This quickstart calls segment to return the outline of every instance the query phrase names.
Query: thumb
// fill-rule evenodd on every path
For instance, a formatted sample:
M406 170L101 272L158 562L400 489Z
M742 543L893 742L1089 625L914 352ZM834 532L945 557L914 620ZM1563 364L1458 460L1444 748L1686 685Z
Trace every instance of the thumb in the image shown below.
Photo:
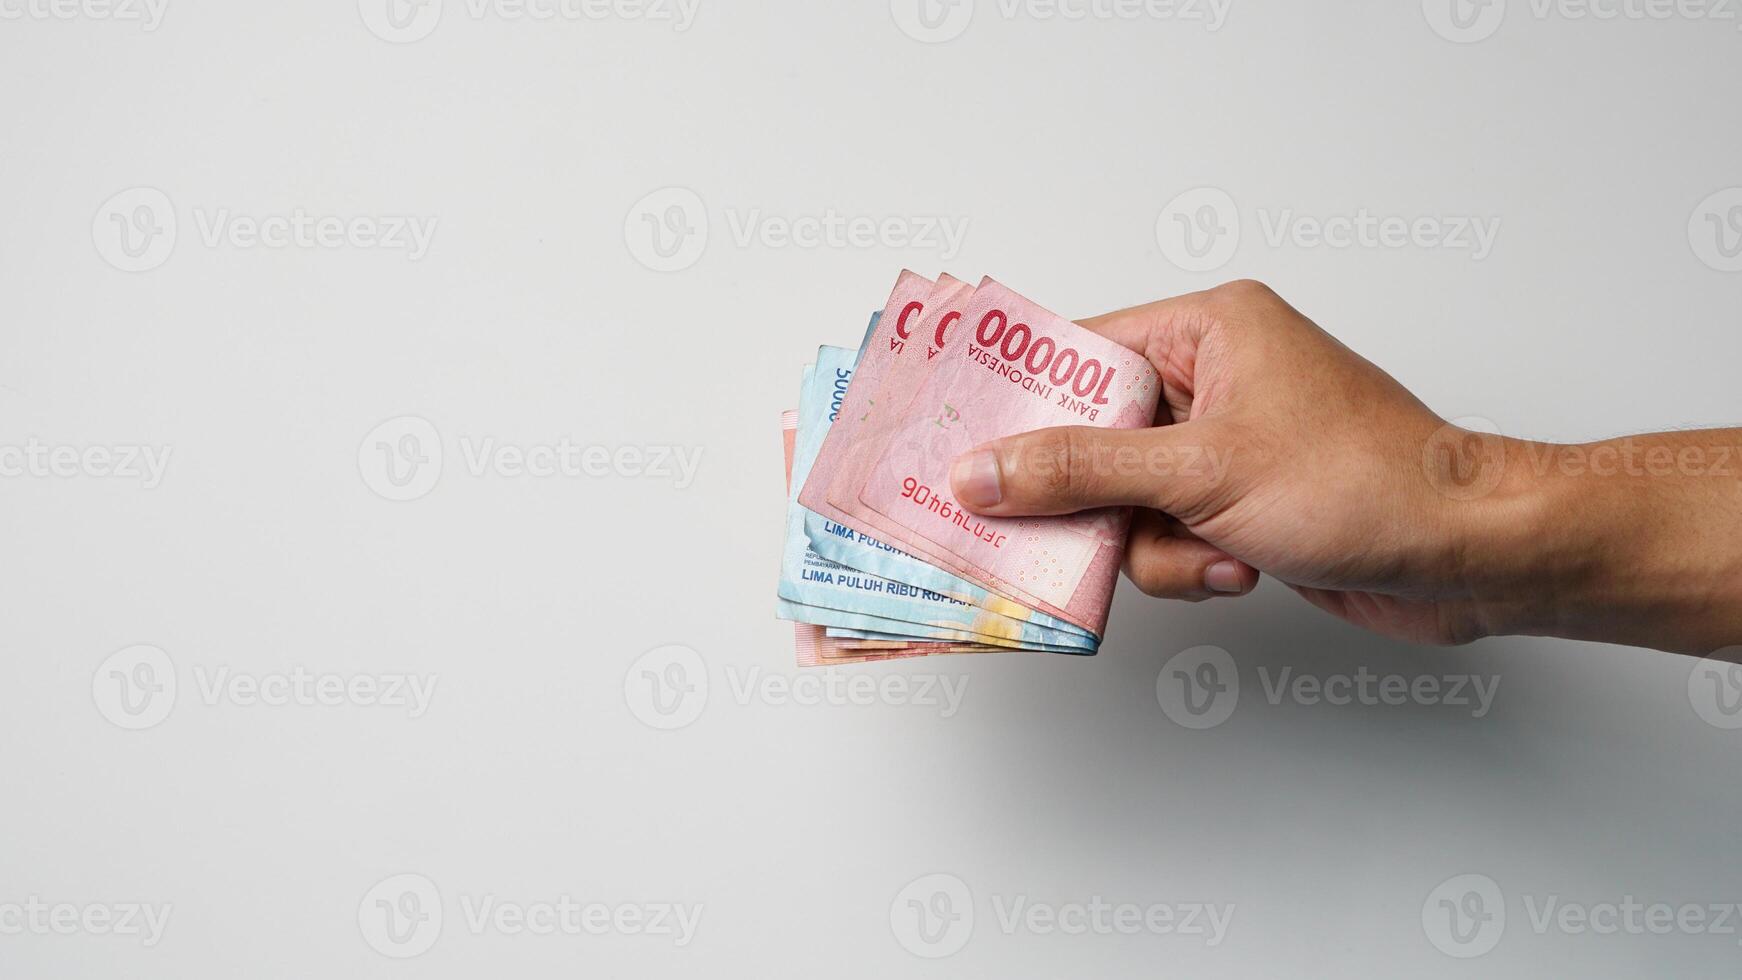
M1205 445L1206 423L1199 421L1146 429L1117 430L1075 426L1044 429L996 440L957 457L951 469L952 490L958 501L976 513L991 516L1053 516L1106 506L1136 506L1172 512L1190 507L1222 474L1221 455Z

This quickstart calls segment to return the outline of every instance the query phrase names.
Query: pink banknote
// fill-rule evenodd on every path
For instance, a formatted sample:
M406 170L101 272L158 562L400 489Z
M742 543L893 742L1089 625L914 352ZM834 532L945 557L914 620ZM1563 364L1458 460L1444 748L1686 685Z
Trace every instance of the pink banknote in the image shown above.
M1052 426L1079 425L1109 428L1137 428L1153 425L1160 389L1156 371L1138 354L1050 313L989 278L981 283L946 333L944 348L933 357L914 396L892 420L880 453L858 492L858 507L844 509L862 521L875 514L877 529L890 543L925 557L1006 597L1102 635L1131 515L1127 509L1105 509L1064 517L1028 519L982 518L963 510L949 489L949 469L956 456L993 439Z
M976 289L960 283L954 288L934 292L917 326L910 332L917 340L903 345L903 351L887 365L873 401L883 410L863 419L855 431L853 449L833 474L820 474L813 468L810 483L824 482L828 503L851 518L843 522L869 533L885 536L893 543L902 535L900 527L860 501L858 494L903 421L904 412L948 345L960 336L958 326ZM933 548L922 541L909 551L949 569L946 549ZM960 568L950 569L961 575Z
M814 463L799 498L809 509L836 523L873 536L894 532L880 515L860 503L857 494L915 392L946 344L952 341L966 301L975 292L972 286L945 274L923 303L912 299L899 282L885 314L869 337L839 413L825 440L824 451ZM917 557L951 573L942 578L926 575L907 577L899 561L889 557L890 565L866 565L866 570L926 588L988 610L1000 617L1038 622L1034 610L969 583L935 554L920 552ZM1085 630L1047 616L1047 628L1087 635ZM853 565L852 557L831 555L845 564Z
M795 623L795 650L798 666L805 667L862 663L960 653L1000 652L1001 648L984 646L979 644L914 641L910 643L871 642L828 637L824 628L806 623ZM781 422L786 476L789 487L794 457L798 421L796 410L789 410L782 413Z
M866 663L950 654L988 652L993 649L969 644L929 643L917 642L905 645L894 644L871 648L857 648L849 641L828 637L823 627L802 623L795 623L795 648L798 667L809 667Z
M853 378L799 496L800 505L831 520L848 524L847 515L827 498L826 491L835 474L845 468L859 453L859 429L868 419L883 378L894 361L905 352L907 338L933 302L967 285L945 274L936 283L904 269L890 295L880 319L855 368Z

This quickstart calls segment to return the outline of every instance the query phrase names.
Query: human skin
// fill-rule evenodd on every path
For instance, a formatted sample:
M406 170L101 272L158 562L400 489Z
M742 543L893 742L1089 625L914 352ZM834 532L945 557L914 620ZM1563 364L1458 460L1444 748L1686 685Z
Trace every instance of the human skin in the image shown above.
M1735 659L1742 643L1742 428L1672 432L1574 446L1525 441L1451 427L1385 372L1348 349L1259 282L1241 281L1083 321L1082 325L1145 355L1163 378L1163 402L1155 428L1127 430L1065 427L1000 439L959 457L952 470L953 491L968 509L991 516L1053 515L1110 505L1136 507L1125 573L1149 595L1190 600L1247 594L1269 573L1327 612L1390 637L1451 645L1491 635L1532 634L1612 642Z

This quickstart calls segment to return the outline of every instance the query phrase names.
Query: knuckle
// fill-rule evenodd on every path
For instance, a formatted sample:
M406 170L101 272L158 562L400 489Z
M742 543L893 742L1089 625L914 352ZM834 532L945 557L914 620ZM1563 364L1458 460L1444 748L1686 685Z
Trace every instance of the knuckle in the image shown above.
M1134 570L1132 580L1139 590L1148 596L1155 598L1166 598L1168 591L1164 582L1151 572Z
M1069 427L1049 431L1035 441L1030 459L1035 490L1049 499L1070 501L1080 499L1086 488L1086 477L1080 459L1080 437Z
M1167 564L1154 555L1139 555L1130 555L1126 574L1139 590L1150 597L1159 598L1179 597L1179 592L1175 578Z
M1058 483L1059 496L1069 500L1081 499L1085 488L1085 470L1081 456L1082 438L1075 428L1065 428L1058 431L1059 472Z
M1218 298L1234 303L1247 303L1270 302L1279 299L1278 294L1262 281L1248 278L1229 281L1216 287L1213 292Z

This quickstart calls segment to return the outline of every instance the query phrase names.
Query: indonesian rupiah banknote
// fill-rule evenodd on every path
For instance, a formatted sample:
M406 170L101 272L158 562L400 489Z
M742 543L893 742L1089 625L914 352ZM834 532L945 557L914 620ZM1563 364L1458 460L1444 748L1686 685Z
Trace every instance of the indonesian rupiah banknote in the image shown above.
M798 665L802 667L825 666L911 658L950 653L986 652L1000 649L981 645L918 641L898 635L877 634L885 639L873 640L852 638L840 639L827 636L824 627L801 621L794 621L795 651ZM789 410L782 415L782 434L787 483L790 490L798 420L797 410Z
M929 591L839 565L812 552L803 530L803 508L789 499L788 529L779 592L781 615L819 625L885 632L903 632L916 638L1052 651L1092 649L1090 641L1074 635L1053 635L1052 631ZM825 346L818 349L818 359L803 386L791 478L794 487L805 479L828 425L838 414L847 387L852 379L856 351Z
M1153 424L1160 388L1155 372L1141 356L1047 311L989 277L976 286L945 276L934 282L904 271L856 350L824 346L806 372L798 412L782 420L788 455L788 513L779 602L781 617L797 620L801 664L837 663L954 652L1012 650L1093 653L1102 637L1130 517L1128 509L1104 509L1065 517L1020 519L980 517L962 507L949 487L949 467L960 454L997 438L1061 424L1132 429Z
M904 270L881 314L874 321L863 342L856 373L842 401L838 418L830 428L798 499L806 508L805 530L813 550L828 559L896 581L903 582L1053 630L1092 638L1088 630L997 595L977 583L899 550L870 533L866 520L849 523L845 511L883 448L885 431L873 423L873 417L885 421L907 405L928 368L947 343L950 329L960 318L959 306L975 292L971 286L945 275L935 284ZM838 506L831 496L844 498Z
M950 489L949 471L957 456L995 439L1044 428L1072 425L1126 429L1152 426L1160 394L1159 377L1143 356L1049 312L989 278L980 284L955 327L964 334L942 352L893 426L887 443L861 488L848 516L877 515L892 543L925 556L999 594L1102 635L1124 549L1130 509L1108 508L1048 519L978 517L961 506ZM1036 459L1023 465L1057 466L1058 459Z

